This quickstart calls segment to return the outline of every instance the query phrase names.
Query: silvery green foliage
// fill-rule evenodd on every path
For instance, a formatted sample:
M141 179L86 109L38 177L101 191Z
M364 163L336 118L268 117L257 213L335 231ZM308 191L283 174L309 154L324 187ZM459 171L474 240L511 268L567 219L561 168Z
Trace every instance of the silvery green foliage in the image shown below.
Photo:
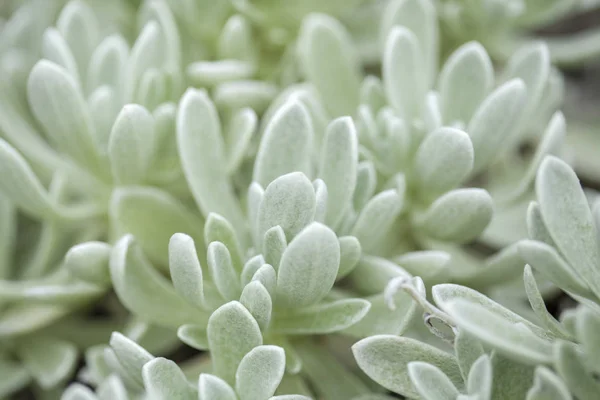
M385 387L400 394L434 400L454 398L460 393L487 399L525 398L530 399L594 399L600 388L597 376L598 339L597 332L600 326L600 302L597 294L598 266L598 237L596 207L591 208L574 172L566 163L550 155L543 161L537 174L536 185L537 202L531 202L527 217L530 239L518 242L518 249L526 263L523 277L526 293L535 318L535 324L473 290L459 285L443 284L433 286L432 293L437 307L423 298L419 301L427 313L452 328L454 335L440 336L454 343L454 355L406 338L381 335L362 340L352 347L359 366L373 379ZM565 311L557 321L547 310L537 282L542 279L550 281L579 303L576 308ZM398 280L390 282L387 293L391 295L398 289L411 290L407 283Z
M567 1L555 0L544 2L538 2L534 0L511 0L507 1L485 0L469 3L464 3L447 0L436 2L440 21L444 29L444 39L451 45L474 39L481 41L496 58L504 59L514 51L520 44L540 39L540 35L536 35L532 32L561 20L598 7L598 1ZM600 51L598 43L599 33L597 29L590 29L574 34L564 34L557 37L541 36L549 45L553 61L558 64L567 65L578 65L597 56ZM404 8L391 6L388 12Z
M101 364L105 374L95 392L77 383L70 385L62 395L63 399L77 399L83 396L87 399L129 399L133 398L156 399L187 399L276 400L306 400L310 397L290 394L275 395L283 377L286 366L286 356L283 348L271 345L262 345L262 338L257 322L243 305L234 301L222 306L213 313L208 324L208 341L212 342L215 350L211 352L211 361L215 366L226 365L227 379L206 372L196 373L193 368L181 368L174 362L164 358L154 356L129 338L116 332L112 334L109 347L104 348L95 365Z
M356 122L359 141L359 169L357 185L375 193L397 187L402 198L394 213L398 218L388 229L395 234L377 242L377 249L361 240L362 248L392 257L412 273L441 280L449 278L481 287L497 283L498 278L508 281L515 278L522 265L515 246L485 259L474 257L457 245L477 240L496 248L510 245L527 234L522 216L533 195L532 184L535 172L545 154L559 154L565 131L563 115L556 110L562 98L562 83L557 71L551 67L548 50L544 44L536 43L522 47L510 58L502 74L495 73L489 56L478 42L469 42L452 53L438 72L440 31L435 6L429 1L394 1L384 19L384 43L381 61L382 79L372 76L362 77L356 54L342 25L328 15L314 14L306 18L302 26L298 47L304 73L310 84L291 89L283 96L303 98L315 121L326 121L330 116L352 114ZM437 260L426 274L401 254L416 249L435 252L419 255ZM535 155L524 159L517 151L522 142L537 142ZM486 183L484 188L469 187L483 178ZM359 209L365 202L358 197L353 204Z

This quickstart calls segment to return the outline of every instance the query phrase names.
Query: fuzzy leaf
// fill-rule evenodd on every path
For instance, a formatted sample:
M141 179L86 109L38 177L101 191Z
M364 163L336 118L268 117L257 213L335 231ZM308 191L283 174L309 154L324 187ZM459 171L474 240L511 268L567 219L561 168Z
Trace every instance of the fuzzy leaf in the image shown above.
M423 53L418 39L413 32L403 26L397 26L392 29L387 38L382 59L382 73L385 91L389 102L403 117L410 119L417 116L426 93L428 78L424 69Z
M340 261L340 247L335 233L325 225L315 222L308 226L291 241L282 256L277 278L277 304L290 308L298 308L314 304L326 296L334 284Z
M401 211L403 204L403 195L399 194L396 190L391 189L382 192L373 197L364 207L359 216L352 230L351 234L357 238L361 244L363 251L367 253L376 249L385 236L389 234L389 230L394 221Z
M536 281L530 266L526 264L524 272L524 281L526 294L532 309L543 326L547 328L553 335L565 339L571 339L571 337L567 330L554 318L547 309L543 298L540 292Z
M231 384L235 383L235 373L240 363L246 354L255 347L262 345L262 337L259 325L249 312L243 305L236 301L232 301L222 306L213 313L209 319L207 329L207 333L213 366L215 373Z
M128 46L126 40L119 35L112 35L105 38L96 48L93 53L89 62L89 66L87 78L87 87L90 92L102 86L106 85L117 91L121 91L123 86L124 76L128 55Z
M264 257L260 254L249 259L244 265L241 275L241 283L242 287L249 283L254 275L265 263Z
M276 333L292 335L303 334L325 334L339 331L347 328L353 325L362 319L369 312L370 304L368 301L361 299L343 299L328 303L318 304L299 310L289 311L282 315L278 315L274 321L271 330Z
M534 378L534 384L528 391L526 400L573 400L569 390L560 378L556 374L546 367L540 366L536 368Z
M123 231L133 234L146 254L154 261L165 267L168 266L169 259L168 250L169 241L172 235L180 232L189 234L198 243L202 243L202 220L183 206L179 201L160 189L149 187L125 187L114 190L111 201L111 213L117 220Z
M181 233L176 233L171 238L169 242L169 264L171 279L176 290L186 301L195 306L204 307L204 296L203 275L193 239L189 236Z
M267 290L273 299L276 292L277 278L277 274L275 270L272 266L268 264L264 264L256 271L252 277L251 281L259 281Z
M402 26L407 28L414 33L419 42L423 56L425 71L426 69L427 86L432 85L437 73L438 63L439 42L438 22L435 4L429 0L406 0L402 1L395 1L389 2L382 16L382 27L381 32L383 36L382 44L385 40L394 26Z
M7 142L0 138L0 169L4 172L0 184L0 191L21 209L30 215L42 218L54 215L54 205L48 193L38 179L25 159L11 146Z
M408 373L412 383L417 391L426 400L455 400L459 393L455 386L445 374L438 368L425 362L414 361L408 363Z
M327 210L328 194L328 190L326 185L322 179L316 179L313 183L313 187L315 191L315 204L316 202L315 208L314 221L318 222L325 223Z
M421 192L429 196L439 195L460 185L469 174L473 166L474 155L473 146L467 134L457 129L449 128L440 128L427 136L419 147L416 154L413 168L417 185Z
M245 108L240 110L233 116L228 129L228 133L225 140L226 144L228 161L227 170L231 175L240 167L246 156L253 136L257 128L258 118L255 112L249 108Z
M182 324L194 322L201 323L206 322L207 315L191 305L178 295L170 282L151 266L143 256L139 248L135 244L132 235L126 235L116 243L111 256L110 265L111 276L115 291L125 307L141 318L161 326L169 326L176 327Z
M356 129L351 117L343 117L333 121L328 125L324 140L319 169L319 177L325 182L328 192L325 223L329 226L337 227L351 203L357 178L358 146Z
M110 339L110 345L118 361L127 377L139 385L143 385L142 368L148 362L155 358L143 348L132 340L125 336L117 332L113 332Z
M277 225L267 230L264 235L263 242L263 253L265 260L265 262L271 265L277 270L279 266L281 258L287 246L287 242L285 234L281 226Z
M533 374L534 368L529 365L525 365L503 357L493 351L491 358L492 364L492 369L494 373L492 399L520 399L525 398L527 392L533 382Z
M245 306L257 322L263 332L265 332L269 326L271 320L272 306L272 302L271 297L268 291L260 281L256 280L251 282L244 287L240 299L240 303Z
M237 271L241 271L243 266L242 261L242 253L240 244L233 226L226 219L219 215L214 213L210 213L207 218L204 228L204 238L207 245L215 241L221 242L229 249L233 264Z
M558 253L553 247L541 242L528 240L524 240L519 242L518 246L519 252L524 261L535 269L546 278L558 285L565 290L571 292L585 296L591 295L586 284Z
M473 145L475 158L472 174L479 172L493 161L500 150L504 148L506 142L516 129L523 114L526 97L526 88L523 81L517 79L505 83L496 89L481 103L471 119L466 130L469 134Z
M187 324L179 327L177 331L177 336L182 342L195 349L205 351L209 349L206 327L199 325L195 325Z
M231 300L239 298L241 291L239 278L233 266L230 254L226 246L220 242L212 242L209 246L207 252L207 260L210 272L220 294L226 299Z
M454 344L454 348L457 359L464 381L468 383L468 377L474 363L484 354L484 350L480 342L473 336L462 329L459 329L458 333L455 338Z
M199 379L199 400L237 400L236 394L232 387L228 383L216 376L204 373L201 373Z
M468 383L467 385L468 393L475 396L480 400L491 400L493 376L492 364L488 355L482 355L473 363L468 376Z
M458 299L445 303L444 308L452 317L458 326L476 337L485 344L501 352L508 357L524 364L551 363L551 343L535 335L525 324L513 322L502 313L497 313L475 302L462 299Z
M258 234L261 236L269 229L279 224L285 233L288 240L292 239L306 226L313 220L316 206L316 197L312 184L304 174L297 172L293 172L279 177L268 185L258 211Z
M596 230L593 217L578 179L573 170L564 162L552 156L548 156L542 163L538 172L536 182L536 192L543 217L549 232L561 252L577 274L586 281L589 287L596 296L600 296L600 276L597 272L597 267L600 263L600 252Z
M275 346L258 346L251 350L241 361L236 373L236 382L235 386L240 400L261 400L266 399L274 394L283 376L285 369L285 354L282 348Z
M451 355L438 349L413 339L389 335L376 335L362 340L352 346L352 350L359 367L372 379L389 390L408 397L418 397L419 394L411 382L408 373L408 363L415 361L426 362L438 368L449 377L451 382L460 388L463 384L461 374L455 358Z
M64 266L68 269L71 274L78 278L88 282L104 286L110 283L109 262L111 246L106 243L100 242L85 242L74 246L70 249L65 256Z
M278 177L297 171L310 175L310 154L314 134L310 116L300 101L290 100L278 109L267 125L259 146L254 167L254 175L253 179L264 187L268 185Z
M550 246L555 248L556 246L550 234L547 229L538 203L532 201L528 207L527 212L527 220L528 234L531 239L537 241L542 242Z
M453 52L445 63L440 73L439 80L442 114L446 123L453 123L457 121L467 122L492 88L494 83L494 71L490 58L482 45L476 42L468 42Z
M580 351L574 343L559 341L554 348L554 352L555 368L575 397L582 400L593 400L600 391L600 382L587 370L585 362L585 355Z
M341 279L353 271L360 259L362 252L361 244L355 236L344 236L338 238L340 247L340 265L336 279L337 280Z
M240 233L245 231L243 213L227 177L225 153L220 121L216 108L205 92L192 89L188 89L181 100L177 116L177 142L183 171L191 191L198 206L205 216L212 212L218 213L228 220Z
M51 143L74 160L80 165L85 166L95 173L100 173L99 159L96 150L92 122L82 94L74 79L62 68L46 60L41 60L35 65L30 74L27 88L28 98L32 112L43 127Z
M491 221L493 210L492 199L486 190L469 188L467 189L457 189L449 192L439 198L422 214L416 216L416 226L425 234L436 239L458 243L467 243L479 236Z
M110 160L112 172L118 184L125 185L142 183L148 172L155 147L154 120L151 114L144 107L133 104L128 104L123 107L112 128L108 144L108 155Z
M311 14L303 20L299 36L299 51L303 69L308 81L315 86L329 112L335 117L344 115L353 114L359 103L360 69L350 36L343 26L336 20L325 14Z
M359 211L362 210L365 205L372 197L377 185L377 177L374 165L370 162L362 162L358 164L357 171L356 187L354 192L353 199L354 208Z
M77 349L74 344L61 340L39 335L34 336L36 337L26 338L17 341L16 350L18 355L25 367L40 386L45 389L49 389L60 383L65 381L70 377L76 367L77 359Z
M198 398L196 391L187 381L181 369L172 361L161 357L152 360L145 364L142 370L142 374L146 393L149 399L158 400L164 399L193 400Z

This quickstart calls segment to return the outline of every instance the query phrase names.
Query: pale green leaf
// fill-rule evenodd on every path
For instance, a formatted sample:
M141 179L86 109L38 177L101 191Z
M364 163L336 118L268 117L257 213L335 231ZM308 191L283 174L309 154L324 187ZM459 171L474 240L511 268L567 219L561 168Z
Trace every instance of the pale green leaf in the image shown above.
M206 327L202 325L195 325L187 324L179 327L177 331L177 336L182 342L195 349L205 351L209 349Z
M195 388L189 384L180 368L173 361L162 358L155 358L144 365L142 369L142 374L146 393L149 399L156 400L168 399L179 400L194 400L198 398Z
M536 192L544 221L556 245L577 274L586 281L589 287L596 295L600 297L600 274L597 273L597 269L600 264L600 252L594 220L586 198L575 173L564 161L549 155L542 163L538 172L536 182Z
M344 214L351 205L352 198L356 184L357 176L358 148L356 128L350 117L342 117L331 122L327 128L322 149L319 171L319 177L325 182L328 192L325 223L329 226L337 228Z
M458 243L467 243L478 237L492 220L493 206L492 199L488 192L482 189L470 188L453 190L440 197L422 214L415 216L416 227L425 234L436 239Z
M252 277L251 281L259 281L267 290L270 294L272 298L276 295L277 278L277 274L274 268L269 264L264 264L256 271Z
M120 188L113 192L110 207L110 212L124 232L133 234L140 245L151 260L155 261L162 267L167 267L169 262L168 247L171 236L176 233L187 233L198 243L202 243L203 234L202 230L203 222L198 216L187 209L175 198L158 188L133 186ZM202 252L200 257L203 258L203 246L199 246Z
M90 93L94 90L102 86L107 85L113 89L116 93L122 93L124 79L125 68L128 56L128 45L124 38L116 34L107 37L97 46L90 58L87 79L87 88Z
M239 301L252 315L257 322L262 331L266 332L270 324L272 311L272 301L270 293L261 282L257 280L255 280L246 285L243 289Z
M391 30L396 26L401 26L405 27L414 33L419 42L423 56L426 80L427 86L431 86L436 75L438 66L439 41L438 24L438 17L434 2L427 0L403 0L389 2L387 7L383 10L381 27L380 31L383 37L380 40L383 45Z
M503 357L493 351L491 358L492 364L492 368L494 375L493 380L492 399L524 399L533 382L533 377L534 367L529 365L525 365Z
M352 39L342 24L330 16L323 14L311 14L304 19L300 30L298 43L300 58L305 76L316 88L329 112L335 117L344 115L353 114L359 103L360 77L360 67L352 43Z
M282 256L277 278L277 304L290 308L298 308L314 304L326 296L334 284L340 261L340 249L338 240L334 232L324 225L314 222L301 231L289 244Z
M53 63L46 60L41 60L35 65L30 74L27 87L28 99L33 114L43 127L50 142L58 149L70 157L80 165L84 166L100 176L104 175L95 145L94 130L89 112L84 100L83 95L74 78L67 73L64 69Z
M525 364L548 363L552 362L551 353L552 346L550 341L542 339L533 332L523 323L515 323L501 313L495 312L478 303L461 299L448 301L444 306L445 311L452 316L458 327L477 337L481 342L501 352L508 357Z
M443 118L448 124L456 121L467 122L492 88L494 84L494 71L490 58L482 45L477 42L468 42L453 52L445 63L440 73L439 81L440 98Z
M446 270L451 259L451 255L443 251L429 250L417 251L405 253L402 255L394 258L393 261L410 273L411 275L418 276L424 279L433 278L441 274L445 270Z
M201 373L199 379L199 400L236 400L238 399L234 390L228 383L216 376L204 373Z
M326 185L322 179L317 179L313 181L313 187L315 191L315 195L316 199L315 202L315 206L314 221L318 222L325 223L327 211L328 196L328 189Z
M138 344L129 338L117 332L113 332L110 338L110 345L118 361L127 377L141 387L143 384L142 369L145 364L153 359L155 357Z
M111 247L108 243L90 241L90 242L81 243L71 247L65 256L64 267L68 269L71 274L78 278L88 282L104 286L110 283L109 262Z
M272 266L277 270L279 266L281 258L287 246L287 242L285 233L281 226L276 225L266 231L263 238L263 255L266 263L270 264Z
M176 233L171 238L169 242L169 266L171 279L176 290L186 301L195 306L204 307L204 289L202 268L200 264L193 239L189 236L181 233Z
M409 362L407 366L410 379L417 392L426 400L455 400L459 393L455 386L445 374L438 368L426 362L413 361L415 362Z
M569 390L560 378L556 374L546 367L538 366L535 371L533 386L529 390L527 394L526 400L572 400L572 396Z
M353 200L354 207L357 211L361 211L374 194L377 184L377 177L375 168L372 162L365 161L358 164L357 171L356 186L354 191Z
M271 331L282 334L294 335L301 334L305 335L312 334L325 334L339 331L347 328L353 325L362 319L369 312L370 304L368 301L361 299L343 299L328 303L324 303L297 310L289 311L281 315L277 315L272 324Z
M528 234L531 239L537 241L542 242L552 247L556 247L551 235L548 231L542 216L540 208L538 203L532 201L529 206L527 210L527 220Z
M576 344L570 342L558 341L554 348L554 366L559 374L576 398L582 400L594 400L600 392L600 382L587 370L585 360L586 355L579 350Z
M186 323L202 323L206 321L207 315L190 304L180 297L168 280L152 267L144 257L131 235L126 235L116 243L111 256L110 265L111 276L115 291L124 306L139 317L161 326L169 326L176 327Z
M372 379L384 387L397 393L410 397L418 397L419 394L411 382L408 373L408 363L415 361L426 362L438 368L449 377L451 382L460 388L463 384L461 374L455 358L449 354L431 346L412 339L390 335L377 335L362 340L352 346L352 350L359 367Z
M340 265L336 279L337 280L341 279L350 274L357 265L360 259L362 252L362 248L360 243L356 237L352 236L344 236L338 238L340 247Z
M207 218L204 228L204 238L207 245L215 241L221 242L229 249L234 267L237 271L241 271L243 266L242 259L242 253L241 246L233 226L226 219L219 215L214 213L210 213Z
M459 329L455 337L454 345L454 349L462 376L465 382L468 382L468 377L474 363L484 354L484 350L480 342L473 336L465 331L466 330Z
M225 141L227 152L227 170L230 175L236 172L241 165L250 150L251 140L257 128L258 122L258 118L255 112L249 108L244 108L235 113L229 124Z
M519 252L524 261L545 277L567 291L586 296L590 296L591 294L585 281L583 281L554 248L542 242L529 240L519 241L518 247Z
M25 367L40 386L45 389L49 389L60 383L65 382L72 374L76 366L77 360L77 349L74 344L62 340L43 336L37 335L33 337L26 337L17 341L15 350Z
M233 266L229 251L223 243L219 242L213 242L208 246L207 255L207 261L210 273L219 292L225 299L229 300L238 299L241 292L240 281L238 275Z
M467 134L461 130L450 128L441 128L426 136L424 140L419 147L415 156L413 167L415 182L418 188L425 197L433 197L455 188L461 184L468 176L473 166L474 155L473 146Z
M312 147L314 133L309 113L304 105L296 100L287 100L277 111L266 126L256 157L253 179L264 187L268 185L279 176L297 171L302 172L310 176L311 168L310 163L311 159L310 154Z
M526 101L527 91L523 80L516 79L507 82L497 88L481 103L468 124L466 131L470 134L475 156L472 174L476 174L493 161L498 153L505 147L508 140L514 133L524 112L524 106Z
M195 85L203 87L211 87L229 81L248 79L252 77L255 72L255 68L251 63L244 61L229 59L214 61L199 61L189 64L186 69L186 73L191 82Z
M526 265L524 271L524 278L523 276L526 294L532 309L538 318L541 324L553 334L557 337L568 340L572 338L568 332L554 317L547 309L545 303L534 276L530 265Z
M86 72L89 64L91 55L100 38L99 24L93 9L85 3L81 1L70 1L62 10L56 24L58 29L65 39L75 58L82 77L86 76Z
M404 118L410 119L418 116L427 91L427 73L424 69L424 63L421 45L414 33L405 27L395 26L390 32L387 38L382 59L382 73L385 91L390 105L394 107Z
M266 399L274 394L283 376L285 369L285 354L282 348L275 346L258 346L253 349L242 359L236 372L236 382L235 386L240 400L261 400Z
M116 119L111 131L108 146L108 155L111 165L112 173L118 185L129 185L142 183L146 177L151 163L155 145L154 120L151 114L144 107L134 104L129 104L124 106Z
M42 218L54 215L54 204L45 188L44 188L27 162L15 149L0 137L0 169L4 172L0 184L0 188L3 194L22 210L31 215Z
M79 81L79 69L73 53L69 47L64 37L57 29L50 27L43 34L41 46L41 50L43 58L65 69L65 70L75 81Z
M356 222L350 234L355 236L361 244L363 251L368 253L377 249L384 237L388 235L391 227L394 221L402 209L403 205L403 194L399 194L397 190L389 189L378 194L368 201L360 213Z
M252 279L255 274L265 263L264 258L262 254L258 254L247 261L244 265L241 275L241 283L242 287L249 283Z
M481 355L472 365L468 377L467 388L469 394L476 396L480 400L491 400L492 391L493 375L492 364L488 355Z
M232 301L222 306L213 313L208 321L207 332L213 367L216 374L232 385L235 381L235 373L244 356L255 347L262 345L263 341L259 325L249 312L243 305L236 301Z
M239 203L235 196L227 176L225 152L219 117L216 108L205 92L192 89L188 89L181 100L177 116L177 141L181 163L188 184L196 202L205 216L212 212L217 213L225 218L235 227L237 232L245 232L244 217Z

